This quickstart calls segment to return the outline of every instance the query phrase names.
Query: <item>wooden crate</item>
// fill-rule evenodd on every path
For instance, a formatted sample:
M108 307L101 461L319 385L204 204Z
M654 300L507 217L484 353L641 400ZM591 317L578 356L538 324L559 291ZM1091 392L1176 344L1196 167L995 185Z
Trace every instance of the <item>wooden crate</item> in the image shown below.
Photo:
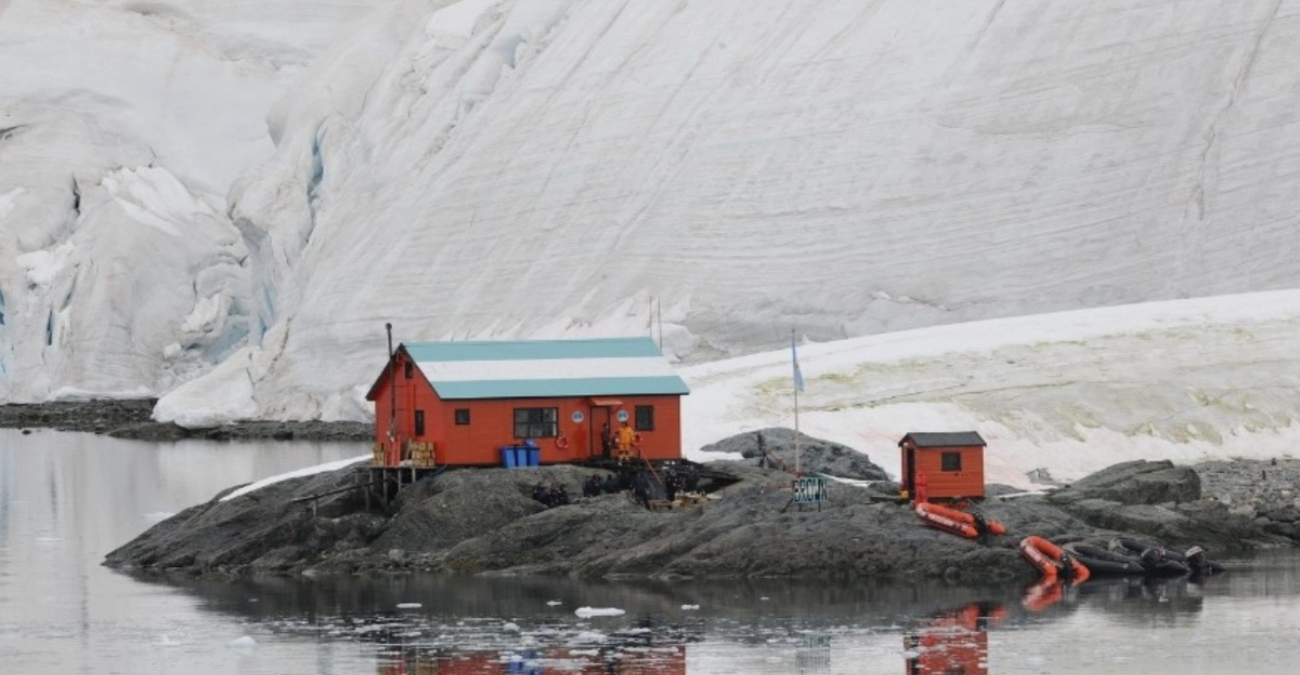
M435 449L433 443L411 443L411 463L414 468L433 468L435 465Z

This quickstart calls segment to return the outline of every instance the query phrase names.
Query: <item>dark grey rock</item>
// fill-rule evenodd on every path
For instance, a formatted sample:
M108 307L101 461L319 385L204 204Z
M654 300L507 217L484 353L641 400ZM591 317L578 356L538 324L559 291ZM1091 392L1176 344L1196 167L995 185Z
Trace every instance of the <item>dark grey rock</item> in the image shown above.
M799 469L806 474L822 474L838 477L865 480L889 480L887 472L869 460L866 455L848 447L799 433ZM703 447L702 452L736 453L747 459L763 461L763 454L760 450L760 436L768 455L778 459L777 466L793 471L795 467L795 433L793 429L780 428L769 428L758 431L742 433Z
M565 465L525 469L458 469L406 488L385 510L366 511L360 493L346 492L321 499L316 512L293 499L351 484L350 470L287 481L226 502L210 502L182 511L111 554L105 563L115 567L222 575L257 573L399 573L417 571L475 574L546 574L586 577L770 577L911 579L930 578L975 583L1034 578L1034 569L1021 560L1015 544L1032 533L1062 544L1081 542L1102 544L1119 535L1180 549L1199 544L1217 553L1289 542L1300 534L1300 522L1253 521L1214 499L1146 504L1087 496L1060 503L1039 494L988 500L978 508L1007 527L1009 533L984 545L923 526L908 505L870 488L832 482L830 502L818 510L790 505L790 474L741 462L716 462L709 465L736 475L741 480L717 493L718 499L686 510L649 512L623 494L602 496L548 509L530 499L532 487L539 481L562 485L575 497L590 470ZM1130 495L1116 474L1143 476L1168 474L1167 466L1151 471L1105 470L1076 483Z
M1070 504L1085 500L1108 500L1127 505L1146 505L1199 500L1202 496L1200 476L1190 467L1175 466L1169 461L1154 461L1139 460L1114 465L1090 475L1064 488L1050 493L1048 500L1056 504Z

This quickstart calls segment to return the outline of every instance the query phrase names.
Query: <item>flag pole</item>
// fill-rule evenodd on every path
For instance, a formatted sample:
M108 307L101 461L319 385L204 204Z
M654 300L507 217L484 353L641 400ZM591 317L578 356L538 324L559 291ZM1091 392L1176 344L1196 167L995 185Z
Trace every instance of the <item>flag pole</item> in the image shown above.
M799 381L800 377L796 377L793 383L794 399L794 425L795 433L794 440L795 470L796 476L801 476L800 461L799 434L799 408L798 403ZM795 350L795 329L791 328L792 357L796 374L798 370L797 356Z

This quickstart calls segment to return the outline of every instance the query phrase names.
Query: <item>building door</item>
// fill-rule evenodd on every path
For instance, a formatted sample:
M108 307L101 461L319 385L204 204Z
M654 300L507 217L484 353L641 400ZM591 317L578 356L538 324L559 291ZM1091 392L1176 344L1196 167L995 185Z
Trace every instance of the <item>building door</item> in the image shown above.
M590 427L590 455L609 457L612 452L606 455L603 441L604 427L609 425L611 438L613 433L611 406L600 406L592 405L589 411Z
M908 446L906 449L906 474L904 481L903 489L906 490L908 495L914 497L915 493L915 478L916 474L915 451L914 447Z

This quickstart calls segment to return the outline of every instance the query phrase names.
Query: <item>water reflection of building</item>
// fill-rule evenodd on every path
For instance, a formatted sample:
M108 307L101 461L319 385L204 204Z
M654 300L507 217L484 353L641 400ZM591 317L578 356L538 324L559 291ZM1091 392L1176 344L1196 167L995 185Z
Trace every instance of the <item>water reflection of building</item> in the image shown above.
M1001 622L1006 615L1006 609L999 603L978 602L936 615L927 623L904 636L904 645L907 655L905 672L909 675L988 675L988 628Z
M380 652L376 675L686 675L686 646L680 645L643 650L570 647L523 649L514 652L489 650L464 651L395 646Z

